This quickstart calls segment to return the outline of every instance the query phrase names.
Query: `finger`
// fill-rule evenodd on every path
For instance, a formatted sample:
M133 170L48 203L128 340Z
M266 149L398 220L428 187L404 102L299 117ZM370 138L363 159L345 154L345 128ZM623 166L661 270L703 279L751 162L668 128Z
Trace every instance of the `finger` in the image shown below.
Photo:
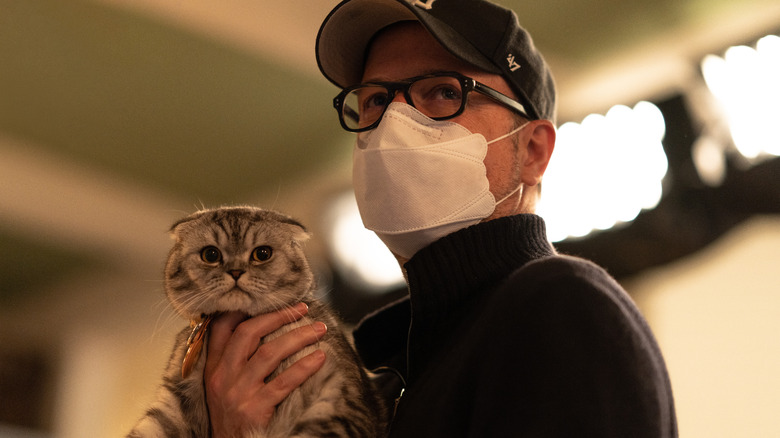
M277 369L282 360L300 351L306 347L315 343L327 333L327 326L321 322L314 322L297 328L261 345L252 356L250 360L250 366L253 373L252 379L261 378L263 379Z
M321 350L317 350L302 358L296 362L269 382L263 389L263 396L266 402L275 406L282 402L293 390L297 388L310 377L314 375L323 365L326 359L325 353Z
M256 350L261 338L275 331L284 325L302 318L308 311L308 307L302 302L291 308L256 316L240 323L234 329L230 338L225 345L221 360L225 362L229 369L237 370L249 359Z
M206 368L207 372L215 367L222 355L225 347L237 325L245 319L247 315L237 312L230 312L218 316L211 324L209 332L209 341L207 349L207 357Z

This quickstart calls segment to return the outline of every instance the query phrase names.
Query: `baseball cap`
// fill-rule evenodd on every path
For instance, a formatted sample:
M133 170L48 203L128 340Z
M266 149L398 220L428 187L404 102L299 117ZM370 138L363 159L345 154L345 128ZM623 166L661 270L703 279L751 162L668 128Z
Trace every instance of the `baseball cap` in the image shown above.
M508 83L527 110L530 118L555 120L555 105L556 95L553 77L541 54L536 48L528 32L519 25L517 16L513 11L485 0L344 0L335 7L323 21L316 40L316 59L321 72L329 81L342 88L359 83L362 77L367 49L376 33L394 23L411 20L419 21L437 40L441 45L456 57L488 72L501 75Z

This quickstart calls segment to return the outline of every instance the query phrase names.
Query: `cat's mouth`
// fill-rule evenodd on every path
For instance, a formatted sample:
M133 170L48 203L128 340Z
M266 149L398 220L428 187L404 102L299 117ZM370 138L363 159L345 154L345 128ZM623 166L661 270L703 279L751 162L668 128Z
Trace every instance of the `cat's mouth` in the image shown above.
M204 310L211 313L234 311L240 311L251 306L254 301L253 295L249 292L237 286L235 286L214 296L214 299L210 302L213 304Z
M253 296L247 291L243 289L238 285L236 284L234 287L226 291L222 294L222 297L224 297L237 294L242 294L250 298Z

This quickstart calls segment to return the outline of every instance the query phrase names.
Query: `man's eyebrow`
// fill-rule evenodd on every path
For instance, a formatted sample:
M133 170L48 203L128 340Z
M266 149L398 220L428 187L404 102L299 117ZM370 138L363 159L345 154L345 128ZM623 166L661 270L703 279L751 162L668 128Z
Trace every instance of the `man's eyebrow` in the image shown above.
M455 71L451 69L430 69L422 71L416 75L405 78L393 80L386 76L378 76L372 77L361 82L362 83L392 82L403 81L412 78L429 75L438 74L451 73Z

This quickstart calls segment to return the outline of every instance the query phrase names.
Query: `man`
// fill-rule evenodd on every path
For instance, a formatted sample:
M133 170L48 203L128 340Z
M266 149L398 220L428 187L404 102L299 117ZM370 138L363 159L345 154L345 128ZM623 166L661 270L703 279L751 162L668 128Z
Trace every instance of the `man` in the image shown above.
M367 318L355 331L355 343L366 365L380 373L379 383L393 409L390 437L498 436L677 436L677 428L670 383L661 353L644 319L619 285L600 268L583 260L557 255L546 239L543 219L533 214L542 177L554 147L555 89L548 68L512 12L482 0L347 0L338 5L323 22L317 41L317 59L324 76L344 89L334 101L343 128L358 132L354 155L354 186L364 224L378 234L400 262L409 286L409 297ZM286 394L319 367L321 355L303 360L283 378L242 393L232 374L267 376L282 357L315 340L318 334L298 333L261 353L269 358L263 370L246 371L245 363L263 332L284 323L280 314L254 318L239 325L241 317L231 315L214 325L207 366L207 389L215 430L242 430L244 424L260 424ZM265 402L257 401L263 391L272 394Z

